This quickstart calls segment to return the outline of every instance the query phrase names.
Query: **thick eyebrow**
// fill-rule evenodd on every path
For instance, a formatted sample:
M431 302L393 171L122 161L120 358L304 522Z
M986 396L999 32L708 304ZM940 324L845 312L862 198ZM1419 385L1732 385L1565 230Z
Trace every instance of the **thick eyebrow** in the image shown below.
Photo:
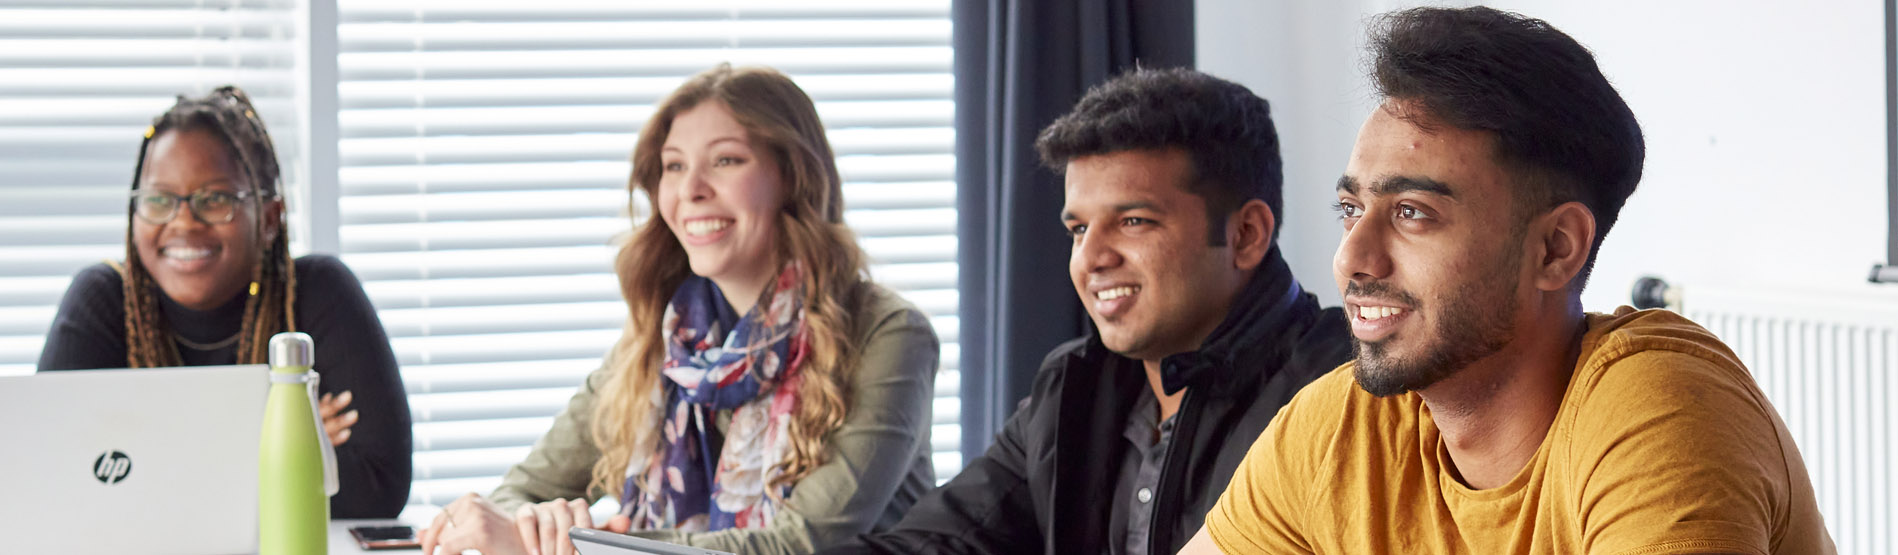
M1386 179L1376 184L1373 188L1373 192L1381 196L1389 196L1411 191L1426 193L1450 199L1456 198L1453 192L1446 184L1429 178L1397 176Z
M1114 213L1118 214L1143 209L1163 214L1166 212L1153 203L1148 201L1134 201L1115 205L1113 207ZM1081 219L1077 215L1070 211L1063 211L1061 214L1062 221L1071 221Z
M707 148L725 142L737 142L742 143L746 142L742 138L734 136L724 136L711 141L706 144ZM681 148L677 146L668 144L662 147L662 152L683 152Z
M1388 178L1372 186L1370 192L1380 196L1394 195L1406 192L1419 192L1431 194L1448 199L1455 199L1455 194L1449 186L1437 180L1421 177L1399 177ZM1356 179L1348 175L1339 177L1336 187L1337 191L1353 195L1359 194L1359 185Z
M223 185L235 192L240 189L237 184L233 179L226 177L217 177L199 183L198 188L207 188L216 185ZM173 183L166 181L153 181L143 183L137 188L144 189L157 190L163 188L169 188L173 189L177 188Z

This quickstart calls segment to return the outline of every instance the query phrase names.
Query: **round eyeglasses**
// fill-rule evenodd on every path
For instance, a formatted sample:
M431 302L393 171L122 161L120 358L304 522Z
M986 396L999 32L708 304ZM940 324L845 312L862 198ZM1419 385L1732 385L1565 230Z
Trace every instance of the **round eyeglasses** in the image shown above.
M207 225L228 223L235 217L238 201L258 195L251 191L233 192L209 189L200 189L187 197L153 190L139 189L130 192L133 213L142 220L153 225L164 225L176 218L180 206L188 203L193 217Z

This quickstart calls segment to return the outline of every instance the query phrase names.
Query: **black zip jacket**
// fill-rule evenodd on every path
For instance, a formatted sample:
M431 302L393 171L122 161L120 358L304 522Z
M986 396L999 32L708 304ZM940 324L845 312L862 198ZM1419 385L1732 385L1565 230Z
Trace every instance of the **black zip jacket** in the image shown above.
M1138 396L1152 394L1140 362L1109 352L1093 334L1057 346L1043 361L1032 391L984 455L973 459L955 478L923 498L895 527L822 552L828 554L1088 554L1108 552L1114 487L1127 444L1121 433ZM1170 356L1162 361L1163 384L1169 393L1186 388L1156 494L1149 551L1156 554L1175 553L1197 532L1247 451L1271 420L1299 389L1352 357L1347 323L1340 308L1320 309L1314 296L1302 292L1275 249L1200 351Z

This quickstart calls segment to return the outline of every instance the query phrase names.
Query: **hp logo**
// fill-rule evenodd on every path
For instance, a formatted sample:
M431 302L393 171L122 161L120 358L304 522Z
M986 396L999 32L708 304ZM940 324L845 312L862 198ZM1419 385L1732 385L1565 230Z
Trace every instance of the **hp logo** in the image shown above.
M132 468L132 462L128 455L118 450L111 450L100 455L94 462L93 473L96 479L105 484L113 484L124 480L129 474Z

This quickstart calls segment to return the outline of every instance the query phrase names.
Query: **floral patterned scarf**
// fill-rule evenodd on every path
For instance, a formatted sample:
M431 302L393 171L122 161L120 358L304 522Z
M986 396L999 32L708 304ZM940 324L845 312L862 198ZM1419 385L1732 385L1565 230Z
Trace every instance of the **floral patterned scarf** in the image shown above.
M803 274L795 262L783 268L762 301L740 319L711 280L690 275L672 298L661 322L668 350L662 371L665 414L658 444L645 464L630 464L621 497L621 513L633 518L633 529L675 529L685 531L713 531L734 528L759 528L769 525L790 489L767 486L778 473L774 468L790 450L790 416L798 401L799 370L808 349L801 295ZM712 420L717 411L731 409L731 420L722 438Z

